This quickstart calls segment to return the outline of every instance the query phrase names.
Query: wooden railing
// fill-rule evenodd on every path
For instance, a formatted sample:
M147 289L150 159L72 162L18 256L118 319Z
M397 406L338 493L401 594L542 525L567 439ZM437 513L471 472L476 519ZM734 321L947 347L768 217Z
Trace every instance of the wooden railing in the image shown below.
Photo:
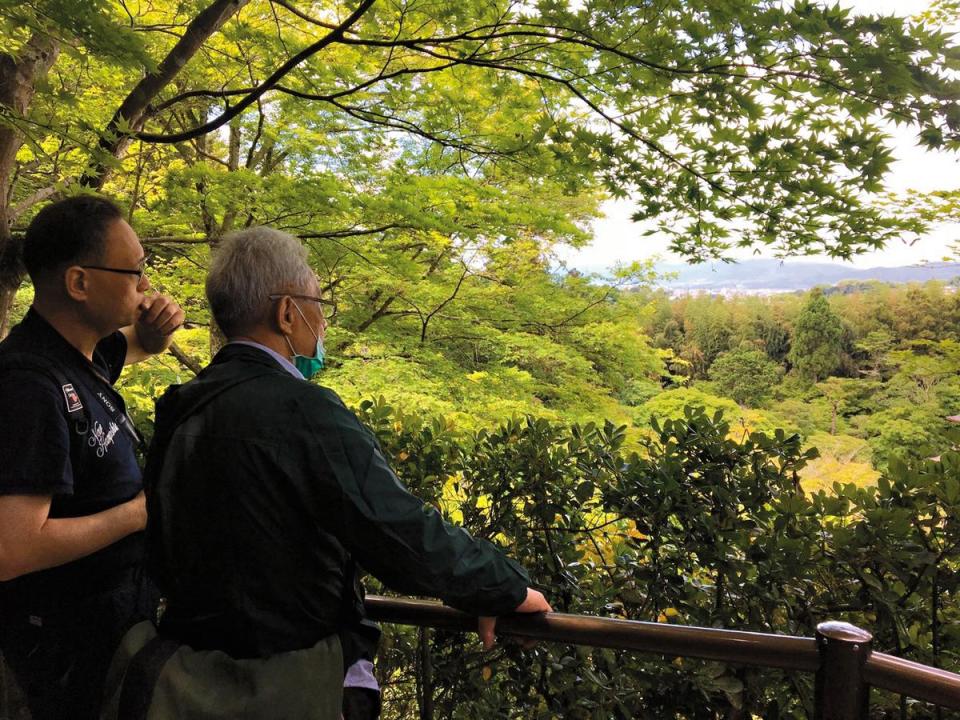
M860 720L867 717L870 687L876 687L949 708L960 709L960 675L881 653L872 652L872 635L867 631L843 622L825 622L818 625L815 638L663 624L557 613L539 615L513 615L501 617L497 624L497 634L546 641L703 659L737 664L815 673L815 704L817 720ZM476 630L476 618L434 602L367 596L366 606L369 617L377 621L457 631Z

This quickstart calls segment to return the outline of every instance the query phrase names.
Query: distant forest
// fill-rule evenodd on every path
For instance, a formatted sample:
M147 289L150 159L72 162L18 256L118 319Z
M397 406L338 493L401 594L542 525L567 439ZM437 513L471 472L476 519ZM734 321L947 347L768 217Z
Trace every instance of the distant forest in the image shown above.
M663 390L640 406L651 417L691 402L725 411L756 428L780 427L800 433L823 454L804 471L808 483L818 485L841 481L867 482L896 454L917 458L933 456L950 447L954 424L947 418L960 413L960 301L956 287L937 282L893 286L876 282L846 284L804 293L756 297L686 297L671 299L663 293L641 292L655 308L643 327L653 346L668 351L670 375Z

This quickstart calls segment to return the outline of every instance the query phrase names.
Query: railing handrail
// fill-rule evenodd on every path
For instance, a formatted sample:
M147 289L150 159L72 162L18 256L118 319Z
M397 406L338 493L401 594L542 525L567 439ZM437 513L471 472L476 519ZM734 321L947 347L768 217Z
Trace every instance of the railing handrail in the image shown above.
M783 635L687 626L568 614L554 612L549 614L527 615L509 615L498 618L497 633L546 641L662 654L802 671L815 672L820 663L814 639ZM371 619L387 622L425 626L456 631L476 631L477 618L435 602L367 596L366 607Z
M960 709L960 675L951 672L887 654L874 652L868 658L864 667L864 678L869 685L953 709Z
M497 633L531 639L711 660L737 664L817 673L822 663L815 638L679 625L557 613L536 615L509 615L501 617L497 624ZM863 680L869 685L953 709L960 709L960 675L882 653L870 652L863 667ZM476 631L476 618L433 601L366 596L367 616L376 621L436 628L453 631Z

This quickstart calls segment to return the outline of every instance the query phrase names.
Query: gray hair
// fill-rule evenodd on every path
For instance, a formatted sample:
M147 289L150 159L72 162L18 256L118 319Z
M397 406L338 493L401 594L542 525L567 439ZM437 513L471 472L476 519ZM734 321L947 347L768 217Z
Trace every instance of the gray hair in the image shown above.
M307 252L299 240L291 235L266 226L259 226L230 233L221 241L214 254L206 283L206 294L214 319L228 337L247 331L267 321L271 307L270 294L293 290L307 290L316 276L307 263Z

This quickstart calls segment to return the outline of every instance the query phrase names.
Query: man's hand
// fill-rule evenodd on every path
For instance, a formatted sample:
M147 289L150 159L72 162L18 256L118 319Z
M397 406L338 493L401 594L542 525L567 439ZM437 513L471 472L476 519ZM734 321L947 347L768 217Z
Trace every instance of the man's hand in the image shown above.
M543 594L536 590L528 587L526 598L514 611L518 613L529 613L552 612L553 610L551 606Z
M139 308L139 315L134 325L121 329L128 341L128 351L125 365L138 362L151 355L162 352L168 348L172 342L172 334L183 324L185 317L184 312L171 297L163 295L145 297Z
M145 297L139 308L140 314L136 324L138 334L159 338L167 338L184 323L185 316L183 311L173 299L165 295L155 295L149 297ZM144 347L148 349L145 342Z
M531 588L527 588L527 593L524 601L513 611L517 613L531 613L552 612L552 608L542 593ZM495 635L496 617L482 616L478 618L478 634L486 651L492 649L495 643Z

